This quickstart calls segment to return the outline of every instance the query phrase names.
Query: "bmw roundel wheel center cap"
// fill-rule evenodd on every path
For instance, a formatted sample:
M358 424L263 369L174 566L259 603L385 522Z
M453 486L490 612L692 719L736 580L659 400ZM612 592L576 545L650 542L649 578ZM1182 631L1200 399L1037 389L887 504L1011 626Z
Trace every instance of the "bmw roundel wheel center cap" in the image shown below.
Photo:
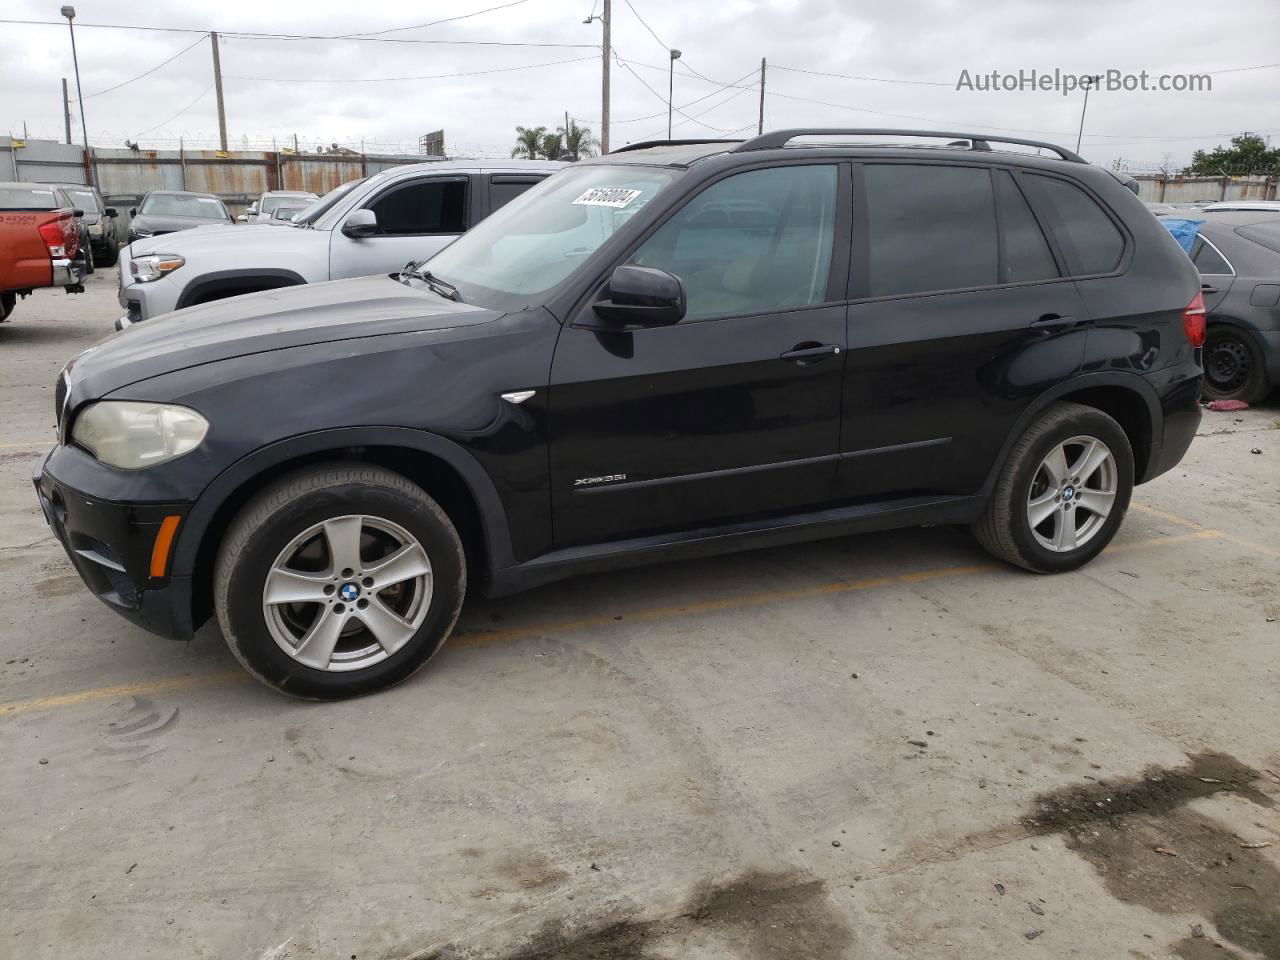
M342 600L346 602L353 602L360 596L360 588L355 582L345 582L339 589L339 595Z

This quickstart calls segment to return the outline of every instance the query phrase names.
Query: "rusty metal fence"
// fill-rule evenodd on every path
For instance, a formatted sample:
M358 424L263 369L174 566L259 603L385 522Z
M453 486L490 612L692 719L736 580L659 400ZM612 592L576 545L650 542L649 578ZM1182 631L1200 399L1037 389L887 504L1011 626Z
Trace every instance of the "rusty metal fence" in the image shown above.
M0 180L82 183L94 182L107 202L121 211L117 230L127 228L128 212L148 190L187 190L216 194L225 202L234 216L244 211L261 193L270 190L305 190L321 195L343 183L399 165L444 159L417 155L323 154L302 154L289 151L170 151L91 148L87 153L79 146L44 140L21 140L0 136Z

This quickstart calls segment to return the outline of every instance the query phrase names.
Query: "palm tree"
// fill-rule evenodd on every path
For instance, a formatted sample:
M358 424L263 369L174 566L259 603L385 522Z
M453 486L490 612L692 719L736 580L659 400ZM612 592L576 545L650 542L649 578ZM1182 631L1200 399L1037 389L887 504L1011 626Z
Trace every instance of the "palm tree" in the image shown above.
M567 159L563 146L562 135L558 133L554 134L545 134L542 139L542 156L548 160L558 160Z
M514 158L536 159L541 155L543 139L547 128L543 126L528 128L521 126L516 126L517 138L516 145L510 154Z
M570 119L568 127L557 127L564 151L564 159L576 161L582 158L594 156L600 145L598 140L594 139L589 128L579 126Z

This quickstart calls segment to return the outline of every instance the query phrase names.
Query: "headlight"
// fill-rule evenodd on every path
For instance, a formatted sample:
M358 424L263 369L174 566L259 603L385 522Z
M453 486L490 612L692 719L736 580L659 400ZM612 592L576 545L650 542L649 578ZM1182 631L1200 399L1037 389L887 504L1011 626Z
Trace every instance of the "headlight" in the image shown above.
M173 255L150 255L131 260L130 265L130 271L133 278L139 282L151 282L159 279L184 265L185 261L181 256Z
M130 401L99 401L90 405L75 418L72 433L72 440L87 449L101 462L121 469L134 470L166 462L190 452L201 443L208 429L208 422L197 412L182 406Z
M129 235L134 238L147 238L152 236L152 231L139 227L129 226Z

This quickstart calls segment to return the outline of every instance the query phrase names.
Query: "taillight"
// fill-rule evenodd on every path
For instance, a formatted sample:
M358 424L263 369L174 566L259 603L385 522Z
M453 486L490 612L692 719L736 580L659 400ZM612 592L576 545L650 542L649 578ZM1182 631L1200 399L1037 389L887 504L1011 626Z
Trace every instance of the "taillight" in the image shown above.
M1205 341L1206 329L1206 311L1203 299L1202 293L1198 291L1183 312L1182 316L1184 329L1188 340L1193 347L1202 347Z
M52 258L65 258L68 254L66 247L66 239L62 222L59 220L46 223L39 226L38 231Z

